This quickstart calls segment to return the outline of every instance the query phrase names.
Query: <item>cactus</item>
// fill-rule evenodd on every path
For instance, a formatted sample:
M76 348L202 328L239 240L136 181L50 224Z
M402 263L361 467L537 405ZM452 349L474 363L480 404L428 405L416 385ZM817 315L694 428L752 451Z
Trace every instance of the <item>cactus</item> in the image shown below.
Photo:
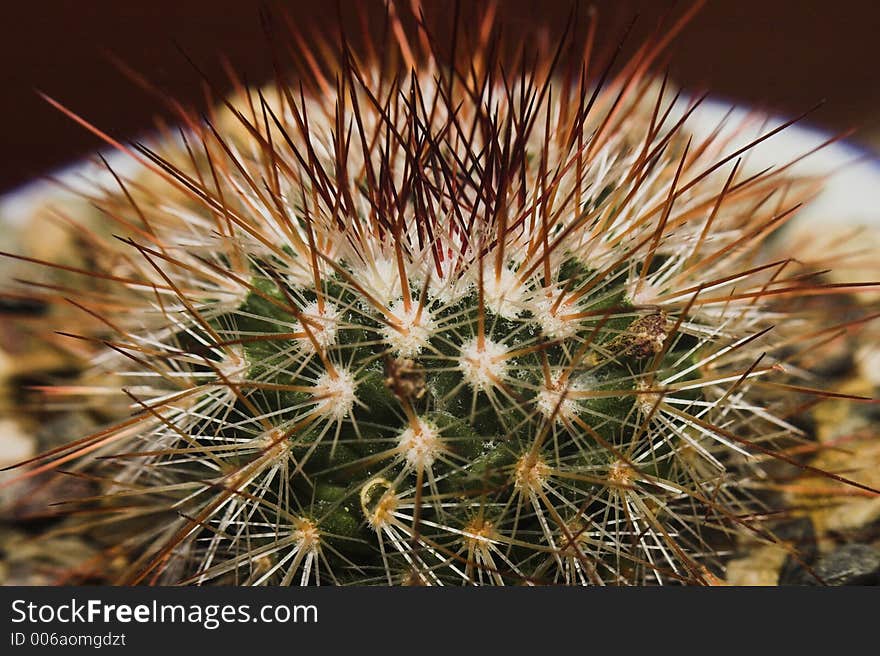
M505 64L497 53L491 14L482 21L474 47L459 46L452 61L441 57L427 31L409 34L393 10L388 16L398 40L388 63L343 49L335 61L312 62L304 78L254 90L243 89L202 119L183 113L181 134L150 145L119 145L142 169L89 197L110 227L88 229L90 264L64 269L64 282L42 292L45 299L72 301L65 329L91 360L83 383L48 390L55 398L121 400L128 416L36 459L24 475L62 469L95 480L102 492L82 501L76 530L101 530L108 555L124 555L115 582L278 584L633 584L717 582L734 537L744 532L774 540L758 516L768 507L762 484L803 435L785 413L812 390L795 380L799 353L833 333L801 306L808 295L841 293L791 261L764 259L766 241L816 189L816 180L795 177L786 167L749 174L718 133L699 138L687 128L696 102L684 103L667 82L648 72L659 44L649 43L613 76L580 58L564 71L557 50Z

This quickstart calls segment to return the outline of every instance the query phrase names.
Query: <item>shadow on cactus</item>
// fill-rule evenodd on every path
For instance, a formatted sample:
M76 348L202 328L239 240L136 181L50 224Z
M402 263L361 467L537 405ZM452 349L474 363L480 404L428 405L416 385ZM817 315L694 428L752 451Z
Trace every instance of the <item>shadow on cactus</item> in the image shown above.
M667 39L648 40L628 62L591 55L595 20L559 36L557 50L505 52L491 8L471 30L459 24L451 49L438 46L430 30L391 9L387 18L396 43L381 55L342 47L334 60L317 61L301 36L302 74L258 90L243 87L205 118L181 112L181 133L150 145L118 146L140 165L88 199L103 212L103 227L87 227L90 266L58 268L60 281L28 293L71 307L63 329L91 359L86 382L45 391L67 401L123 398L129 413L117 422L28 462L22 477L60 470L96 482L101 492L78 503L71 531L99 531L117 583L352 584L645 584L718 582L738 534L775 541L763 519L771 513L774 467L803 466L787 450L805 438L791 420L799 405L825 393L800 380L798 357L839 332L802 304L805 297L849 293L860 285L831 286L801 262L765 259L765 243L817 189L818 180L795 177L787 166L751 173L719 131L700 138L687 127L699 100L685 101L651 70Z

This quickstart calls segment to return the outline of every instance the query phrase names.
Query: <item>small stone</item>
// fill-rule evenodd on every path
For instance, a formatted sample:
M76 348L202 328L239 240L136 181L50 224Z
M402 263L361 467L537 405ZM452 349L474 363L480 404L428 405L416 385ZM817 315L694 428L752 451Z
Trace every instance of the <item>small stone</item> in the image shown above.
M36 441L33 437L22 430L17 422L11 419L0 419L0 468L10 466L27 459L34 455L36 450Z
M103 571L91 572L86 568L90 562L94 562L98 554L95 549L77 537L72 536L60 537L36 537L14 529L0 531L0 585L37 586L58 585L82 577L98 582L107 583L102 577Z
M774 528L774 533L777 538L786 542L794 551L788 555L779 573L779 585L799 584L806 571L805 566L810 566L818 556L818 545L813 522L810 517L799 517L782 523Z
M805 572L803 583L809 585L851 586L858 585L880 585L880 550L865 544L850 544L839 547L831 553L819 559L814 569L815 576Z
M729 585L740 586L776 586L779 582L779 573L788 555L788 551L782 547L770 544L750 550L745 557L733 560L727 564L725 580Z
M876 389L880 389L880 347L876 344L864 344L857 352L855 358L861 376L865 379Z

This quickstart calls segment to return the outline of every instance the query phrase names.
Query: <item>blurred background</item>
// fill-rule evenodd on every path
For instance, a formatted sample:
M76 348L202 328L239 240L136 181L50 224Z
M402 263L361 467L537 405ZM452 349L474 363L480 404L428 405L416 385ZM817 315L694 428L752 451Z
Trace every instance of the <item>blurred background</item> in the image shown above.
M332 36L340 20L352 32L358 32L358 19L351 0L328 1L154 0L147 2L108 0L51 0L25 3L4 2L0 14L0 78L4 100L0 125L0 193L42 172L89 153L101 146L97 139L52 108L35 93L41 89L114 136L130 137L149 131L157 116L168 116L167 109L118 71L107 53L115 55L174 97L199 108L204 102L202 85L187 55L222 89L225 84L220 55L225 56L242 76L255 84L271 77L271 58L259 17L262 5L282 7L306 34L321 30ZM711 90L718 97L788 115L799 114L823 99L827 102L809 118L810 122L833 132L856 128L855 141L875 151L880 149L880 63L877 53L880 4L873 0L710 0L674 43L668 65L675 81L686 88ZM598 48L615 47L627 23L638 14L637 22L623 49L629 51L669 13L682 14L691 3L666 0L597 0L581 3L579 29L586 29L585 9L593 4L599 12ZM500 0L500 15L509 26L543 24L559 30L575 0ZM426 14L443 17L452 14L452 1L424 0ZM366 2L372 17L381 25L382 2ZM464 0L461 11L472 11L477 3Z

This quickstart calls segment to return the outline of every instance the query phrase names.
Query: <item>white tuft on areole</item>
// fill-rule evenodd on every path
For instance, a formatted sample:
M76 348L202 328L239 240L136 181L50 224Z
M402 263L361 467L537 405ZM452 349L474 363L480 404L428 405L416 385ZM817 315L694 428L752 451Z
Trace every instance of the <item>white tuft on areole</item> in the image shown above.
M643 414L648 415L654 412L659 412L654 408L658 408L663 398L662 393L653 391L654 385L647 380L642 379L637 382L635 387L637 392L636 399L636 403L639 409Z
M356 382L353 375L345 369L337 368L335 377L328 372L322 373L318 378L313 389L312 394L316 401L316 411L320 414L336 421L340 421L346 418L351 411L356 400Z
M311 339L304 329L302 319L298 326L298 332L302 332L303 336L296 338L296 342L305 353L313 353L315 349L315 341L322 350L335 344L337 336L340 312L333 303L325 302L322 310L317 302L312 302L303 308L302 312L303 318L311 334Z
M485 391L494 387L502 380L506 373L507 367L504 357L507 352L505 345L486 339L480 345L479 340L475 338L462 345L459 368L463 373L464 380L476 391Z
M409 427L398 436L398 444L409 467L415 469L430 468L441 453L445 450L439 429L430 422L417 418L417 428Z
M430 338L436 329L436 325L428 308L423 306L420 311L418 302L411 302L408 311L402 299L391 305L389 320L398 327L388 326L383 327L383 337L397 356L407 358L416 356L428 345Z
M565 339L575 336L580 326L578 319L572 316L580 310L574 305L566 304L564 299L559 303L559 296L563 290L555 289L546 289L539 292L533 302L532 311L543 334L552 339Z
M402 287L400 279L400 273L396 260L383 257L377 257L358 271L358 281L369 294L377 301L386 307L402 295Z
M579 413L580 409L577 402L571 393L582 390L584 386L577 381L562 382L560 375L555 375L547 385L546 381L541 387L537 395L536 404L539 411L545 417L553 417L555 421L560 423L569 420Z
M514 319L526 308L524 298L526 289L515 272L506 267L502 267L497 277L493 267L485 266L483 277L483 297L485 306L496 315L508 319Z

